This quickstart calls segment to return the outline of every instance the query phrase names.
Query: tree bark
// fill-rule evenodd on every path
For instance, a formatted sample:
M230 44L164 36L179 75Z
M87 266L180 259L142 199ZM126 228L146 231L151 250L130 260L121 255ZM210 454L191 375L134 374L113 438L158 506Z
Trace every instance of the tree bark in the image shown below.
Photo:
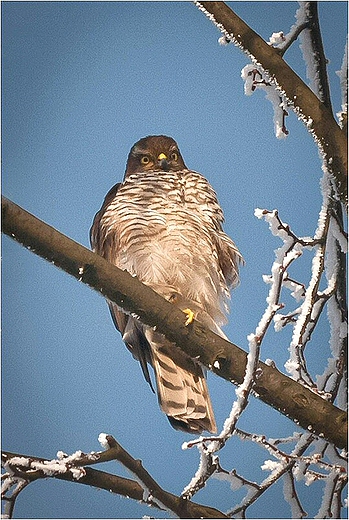
M2 216L3 232L36 254L57 266L97 291L127 311L135 313L143 323L156 328L171 341L193 358L197 358L204 366L219 376L236 384L240 384L244 377L247 360L247 353L237 346L223 339L194 321L190 326L185 326L186 315L173 305L125 271L120 270L98 255L67 237L4 197L2 197ZM268 404L293 420L305 429L327 439L341 449L347 445L347 414L322 398L317 394L283 374L273 367L259 361L258 374L254 388L255 395Z

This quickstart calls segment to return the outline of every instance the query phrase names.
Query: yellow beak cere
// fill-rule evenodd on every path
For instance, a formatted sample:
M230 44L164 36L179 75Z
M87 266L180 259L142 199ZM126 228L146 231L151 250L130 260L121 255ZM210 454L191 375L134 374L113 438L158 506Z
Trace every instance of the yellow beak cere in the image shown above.
M167 156L163 153L160 153L158 157L159 162L160 161L163 160L167 160Z

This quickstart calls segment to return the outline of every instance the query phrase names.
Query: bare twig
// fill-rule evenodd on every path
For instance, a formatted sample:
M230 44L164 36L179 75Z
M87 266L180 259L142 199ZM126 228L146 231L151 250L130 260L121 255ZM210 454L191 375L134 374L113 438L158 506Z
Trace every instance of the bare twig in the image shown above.
M267 478L259 485L257 490L253 492L249 491L240 503L228 512L228 515L232 517L239 515L245 515L246 510L266 491L284 475L288 472L291 471L296 462L295 460L291 460L287 463L279 463ZM299 440L292 453L294 455L301 456L311 444L314 438L312 435L304 434Z

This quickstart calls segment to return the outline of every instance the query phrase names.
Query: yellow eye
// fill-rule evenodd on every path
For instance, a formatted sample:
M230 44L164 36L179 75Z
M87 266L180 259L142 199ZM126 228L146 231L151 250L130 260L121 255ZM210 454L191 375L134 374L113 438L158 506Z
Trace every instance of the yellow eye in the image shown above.
M171 160L176 161L178 160L178 154L175 152L171 153L171 157L170 155Z
M142 164L145 165L149 163L150 161L149 157L147 156L142 156L141 161Z

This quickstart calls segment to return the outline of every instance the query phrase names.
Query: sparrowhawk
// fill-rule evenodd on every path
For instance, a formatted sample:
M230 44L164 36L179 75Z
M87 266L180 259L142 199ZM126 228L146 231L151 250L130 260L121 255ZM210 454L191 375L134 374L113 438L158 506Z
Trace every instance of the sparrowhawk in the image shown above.
M109 191L100 210L96 215L90 233L92 249L111 263L127 271L185 312L190 313L202 324L221 336L226 337L219 326L226 322L227 302L230 296L230 289L238 283L238 267L241 256L235 244L222 230L223 214L215 193L209 183L201 174L187 168L176 143L172 138L164 136L148 136L140 140L132 147L128 157L124 179ZM154 369L159 403L173 427L189 432L197 433L207 430L214 433L217 429L203 369L197 361L189 357L180 349L151 327L144 325L135 317L126 313L114 303L108 302L115 325L122 335L123 340L135 358L139 360L146 380L152 385L148 368L148 362Z

